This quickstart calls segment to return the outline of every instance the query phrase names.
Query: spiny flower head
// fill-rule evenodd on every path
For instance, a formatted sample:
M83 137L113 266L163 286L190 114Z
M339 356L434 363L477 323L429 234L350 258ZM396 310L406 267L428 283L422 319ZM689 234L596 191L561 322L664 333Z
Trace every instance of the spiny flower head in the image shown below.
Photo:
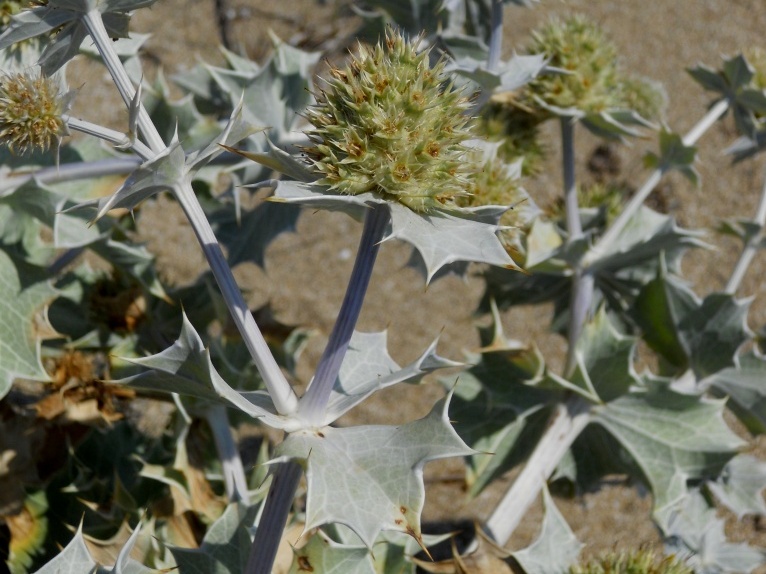
M29 73L15 73L0 76L0 143L8 146L11 152L25 154L36 149L45 151L53 145L57 146L61 138L68 132L63 117L68 108L70 100L69 94L63 93L61 85L55 78Z
M532 42L526 47L529 53L544 53L550 58L549 65L563 70L567 73L542 75L529 83L529 91L548 105L564 108L576 108L588 114L604 112L610 109L633 109L649 120L660 113L663 102L663 95L649 83L637 78L631 78L623 74L619 67L616 47L599 27L582 16L575 16L564 20L553 20L533 34Z
M470 119L465 114L469 103L450 83L441 61L431 68L428 51L417 53L417 43L408 42L398 33L388 31L384 44L371 48L361 45L345 69L332 67L324 89L318 96L316 105L307 110L307 118L315 128L307 133L315 145L307 150L316 168L324 177L319 181L338 193L355 195L370 192L397 201L418 212L452 205L455 198L466 193L467 176L462 158L467 149L461 143L471 137L469 127Z

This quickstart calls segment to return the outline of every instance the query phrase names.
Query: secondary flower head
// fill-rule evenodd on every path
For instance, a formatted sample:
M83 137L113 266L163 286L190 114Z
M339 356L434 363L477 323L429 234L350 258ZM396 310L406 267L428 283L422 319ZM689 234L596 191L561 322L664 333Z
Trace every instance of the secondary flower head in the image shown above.
M564 20L554 20L533 33L532 42L526 47L529 53L544 53L550 58L549 65L561 69L563 74L543 74L528 84L529 91L547 105L563 109L575 108L587 114L595 114L614 109L632 109L648 120L658 116L664 103L663 94L649 82L625 75L619 67L616 47L599 27L582 16L575 16Z
M61 84L54 78L26 73L15 73L0 77L0 143L7 146L14 153L26 154L36 148L45 151L53 145L57 146L61 138L67 133L66 124L63 118L69 104L69 95L62 92Z
M332 67L324 89L318 96L317 103L307 111L307 117L314 127L308 134L315 145L307 150L315 167L324 177L319 181L338 193L355 195L370 192L397 201L418 212L451 205L455 198L466 194L467 179L466 166L462 159L467 149L461 144L471 137L469 127L470 119L464 114L470 104L449 81L442 61L430 68L428 51L417 53L417 43L408 42L396 32L388 31L384 43L370 49L362 44L345 69Z

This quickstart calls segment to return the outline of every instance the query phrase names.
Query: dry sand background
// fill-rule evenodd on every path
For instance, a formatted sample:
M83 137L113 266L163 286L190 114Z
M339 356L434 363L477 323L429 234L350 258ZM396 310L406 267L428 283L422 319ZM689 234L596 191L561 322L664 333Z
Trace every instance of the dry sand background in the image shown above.
M755 45L766 46L766 3L762 0L545 0L533 9L506 7L505 57L528 39L528 31L554 14L584 13L600 23L618 45L625 68L663 83L670 99L666 123L683 134L703 114L710 99L683 70L701 61L718 68L721 56ZM301 362L300 374L308 379L337 313L361 229L359 225L343 215L305 212L299 221L298 233L281 236L268 250L266 269L243 265L235 271L253 306L270 301L282 323L305 325L318 331ZM400 363L413 359L441 332L440 354L455 359L477 345L473 313L482 291L481 280L447 277L425 288L421 277L406 265L410 248L392 242L383 246L360 322L362 331L388 328L391 353ZM697 190L680 177L670 177L663 185L669 211L687 228L713 228L721 218L748 216L755 211L764 165L760 158L733 169L720 152L735 137L731 120L718 124L701 142L699 167L703 185ZM588 543L586 554L659 541L650 519L651 497L616 477L597 491L572 500L556 500L580 539ZM261 0L229 0L237 17L231 29L235 43L251 54L262 54L268 45L268 28L286 40L320 41L353 33L355 21L343 7L347 2L327 0L321 8L314 0L265 1ZM212 0L159 0L152 9L138 12L131 30L154 34L148 45L153 63L160 63L167 73L194 65L194 57L216 62L218 37ZM191 232L169 200L162 198L144 207L140 232L156 255L168 281L189 281L204 267ZM428 495L424 520L433 521L486 518L504 484L497 485L470 503L460 494L461 461L448 461L427 466ZM396 387L363 404L343 420L345 424L406 422L425 415L442 392L437 385ZM711 236L719 250L690 254L683 266L701 296L723 287L736 258L736 242ZM554 364L562 359L563 340L542 330L551 315L548 307L508 312L502 317L508 337L536 341ZM754 262L740 292L755 297L749 326L758 330L766 317L765 255ZM542 206L557 196L560 188L558 153L553 143L549 169L526 186ZM639 141L618 150L622 165L620 176L638 187L644 178L641 157L655 143ZM741 523L727 516L727 531L732 538L766 546L766 526L748 519ZM512 542L515 546L532 540L539 526L540 508L532 510ZM577 138L579 177L587 181L584 166L597 141L579 130ZM86 92L97 94L106 111L112 98L109 83L91 74ZM119 127L124 117L105 111L101 119ZM92 103L80 101L80 114L92 118ZM554 130L546 135L555 143Z

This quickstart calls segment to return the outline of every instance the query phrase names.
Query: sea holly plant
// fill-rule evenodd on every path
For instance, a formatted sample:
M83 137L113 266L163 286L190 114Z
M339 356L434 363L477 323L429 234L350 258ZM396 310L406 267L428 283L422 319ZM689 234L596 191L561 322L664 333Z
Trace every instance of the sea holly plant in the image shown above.
M132 220L107 217L116 210L137 214L143 200L167 190L183 209L199 241L227 312L195 307L193 314L233 324L240 336L237 344L230 335L207 344L184 313L175 343L155 353L144 337L168 338L171 326L163 323L168 299L181 293L165 293L130 259L106 251L115 261L115 283L125 273L136 294L122 311L124 326L112 334L93 324L93 331L68 333L74 307L96 297L86 270L61 273L67 263L53 263L45 299L61 294L52 322L69 341L61 349L109 350L113 355L107 376L130 391L173 394L181 430L172 462L143 464L141 476L169 487L176 509L201 510L194 502L201 484L187 462L189 416L206 419L215 440L229 507L210 530L198 552L157 548L150 567L176 566L181 571L270 572L300 476L306 473L307 489L304 536L332 523L346 525L360 541L320 560L368 562L370 550L385 529L406 533L425 549L419 521L424 499L422 468L431 459L468 455L471 451L451 428L447 414L449 394L423 419L397 427L332 428L331 423L377 390L457 363L438 357L433 345L415 362L402 368L386 354L383 336L353 333L380 243L398 237L414 245L429 279L446 266L465 260L517 268L497 237L505 206L461 207L459 199L468 195L471 181L483 163L466 161L473 132L466 95L452 84L442 61L432 65L429 51L392 29L375 49L361 46L346 68L332 68L313 105L288 91L310 87L304 54L284 48L278 64L263 69L230 56L235 73L210 70L211 77L228 91L243 90L211 139L201 143L195 119L208 121L190 107L155 103L168 94L160 82L148 99L142 82L136 86L113 46L113 27L110 18L146 4L52 3L19 13L0 38L2 50L55 29L59 32L41 54L42 75L60 69L89 35L129 111L124 134L67 115L66 104L48 105L49 93L35 101L36 78L5 82L3 137L11 152L44 151L71 130L98 137L113 146L108 159L39 167L32 179L10 172L3 192L8 204L38 223L56 228L75 221L82 236L79 242L56 233L54 247L90 248L101 255L100 241L125 237ZM210 179L204 173L227 149L247 138L252 144L238 152L294 179L253 183L252 170L229 162L232 183L274 186L276 201L346 211L365 221L357 258L335 328L306 393L298 398L244 301L197 194ZM254 525L253 513L235 505L260 505L252 496L221 404L288 434L269 460L272 486ZM264 138L252 139L263 128L253 123L264 117L257 94L271 99L272 108L301 110L314 128L307 131L307 160L291 156ZM94 191L68 196L67 181L126 173L114 192L99 198ZM63 553L44 568L57 570L96 565L79 534ZM185 114L173 133L159 131L165 113ZM23 350L40 361L39 333L29 333ZM245 347L258 375L237 364L234 347ZM179 529L176 519L150 523L155 533ZM8 287L31 295L28 277ZM8 375L46 378L38 368ZM279 145L290 126L271 132ZM119 557L115 569L138 568ZM336 481L337 467L348 468L341 484ZM83 213L99 233L88 235ZM36 295L29 314L46 302ZM153 291L163 298L147 304L146 297ZM277 234L274 230L258 236L262 241ZM365 491L364 506L353 497ZM226 540L223 551L215 547L218 539ZM135 537L121 551L127 556ZM249 528L256 532L251 550ZM16 99L27 108L16 112ZM30 189L34 199L21 200Z
M275 51L260 64L225 49L221 66L202 64L170 78L184 94L178 101L163 73L146 80L140 65L141 37L127 38L130 12L151 2L50 0L2 19L0 53L9 71L0 81L0 250L3 329L0 333L2 476L12 487L0 496L0 514L10 533L8 566L15 572L357 572L472 571L491 563L493 571L562 572L576 562L581 546L545 486L546 480L590 486L606 474L620 472L643 482L653 494L653 518L677 559L662 560L668 571L750 571L764 559L761 549L729 542L710 502L716 500L739 516L763 513L764 464L740 451L744 443L724 422L727 407L754 433L764 430L762 348L746 321L749 303L734 296L760 245L765 199L753 219L725 224L745 245L725 292L699 297L682 278L681 257L710 239L642 205L663 174L676 170L698 183L695 144L731 108L749 154L759 150L764 76L742 55L726 61L720 73L700 66L690 73L719 97L687 136L660 127L658 150L645 156L651 176L627 202L614 188L576 185L573 136L580 125L602 138L620 141L659 127L663 96L652 84L625 73L606 34L582 16L541 26L519 56L501 59L503 1L369 3L360 11L370 42L356 44L341 63L272 38ZM294 391L295 364L308 336L306 329L279 324L268 308L250 310L231 270L242 261L263 265L268 244L282 233L293 231L302 208L341 211L364 223L357 256L330 339L303 394ZM438 355L436 341L403 367L388 354L386 334L355 331L378 252L392 238L408 243L426 282L477 271L486 282L485 309L493 318L464 364ZM430 561L437 538L421 532L425 463L445 457L466 458L468 494L477 495L507 470L523 464L515 482L483 524L474 544L444 563ZM135 238L145 200L167 191L189 220L209 269L183 288L164 283L152 256ZM341 426L338 419L378 391L446 368L445 394L424 418L399 425ZM128 114L123 131L71 115L65 65L81 48L106 66ZM567 338L562 370L533 342L509 340L502 331L500 313L517 305L551 301L556 305L551 329ZM564 190L557 205L542 210L522 187L521 178L539 169L538 126L553 118L560 123ZM511 553L503 547L540 492L547 515L533 545ZM247 420L281 437L240 451L231 424ZM269 198L251 207L247 193ZM634 560L654 569L655 559Z

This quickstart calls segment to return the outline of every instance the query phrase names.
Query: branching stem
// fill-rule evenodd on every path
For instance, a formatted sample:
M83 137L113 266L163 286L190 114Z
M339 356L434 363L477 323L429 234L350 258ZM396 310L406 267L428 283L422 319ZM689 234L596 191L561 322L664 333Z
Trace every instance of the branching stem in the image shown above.
M725 288L725 293L734 295L738 289L759 247L758 245L761 240L762 236L763 227L766 223L766 177L765 175L761 191L757 212L753 221L762 228L760 232L746 239L746 242L735 266Z
M247 483L241 458L229 424L226 408L222 405L215 404L208 407L205 411L205 418L212 432L217 452L223 468L224 483L227 497L230 503L240 501L247 504L249 497Z

